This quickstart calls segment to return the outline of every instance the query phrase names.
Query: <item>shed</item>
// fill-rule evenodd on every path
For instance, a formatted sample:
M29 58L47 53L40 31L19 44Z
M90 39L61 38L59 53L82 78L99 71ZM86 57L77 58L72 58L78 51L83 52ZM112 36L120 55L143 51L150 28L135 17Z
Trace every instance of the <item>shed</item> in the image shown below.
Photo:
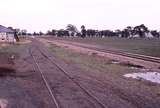
M4 26L0 25L0 42L15 42L15 41L14 32L15 34L14 30L12 30Z

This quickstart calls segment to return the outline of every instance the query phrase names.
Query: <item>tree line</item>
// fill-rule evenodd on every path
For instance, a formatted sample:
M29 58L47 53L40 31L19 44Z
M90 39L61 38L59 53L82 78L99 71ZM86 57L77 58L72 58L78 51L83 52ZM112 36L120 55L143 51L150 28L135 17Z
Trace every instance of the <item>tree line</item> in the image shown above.
M114 31L112 30L101 30L89 29L85 29L87 28L83 25L81 26L81 30L79 31L76 26L72 25L73 24L68 24L65 29L55 30L57 29L48 30L47 33L45 33L41 32L41 31L37 33L38 32L31 33L27 33L27 30L23 29L24 30L16 29L18 35L21 36L29 35L30 36L32 35L37 36L48 35L58 37L83 37L81 38L90 37L116 37L129 38L133 38L137 37L142 38L160 38L160 32L156 30L149 30L148 27L147 27L143 24L133 27L129 26L125 28L122 30L118 29Z
M117 30L114 31L110 30L100 30L90 29L86 29L84 25L81 26L81 31L77 31L79 30L76 28L77 27L71 24L68 24L66 28L67 29L54 30L56 29L50 30L52 31L48 30L48 32L46 34L46 35L50 35L58 37L83 37L81 38L90 37L114 37L131 38L137 37L144 38L160 38L160 32L159 32L156 30L149 30L148 27L147 27L143 24L133 27L129 26L122 30L117 29Z

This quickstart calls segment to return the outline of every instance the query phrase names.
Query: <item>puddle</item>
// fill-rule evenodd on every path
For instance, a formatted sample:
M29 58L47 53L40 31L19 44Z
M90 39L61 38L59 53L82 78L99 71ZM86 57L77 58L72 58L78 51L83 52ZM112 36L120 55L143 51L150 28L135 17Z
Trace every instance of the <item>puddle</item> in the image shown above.
M0 99L0 108L7 108L8 102L8 101L4 99Z
M0 67L0 77L3 77L12 76L16 73L14 69L10 68L2 67Z
M142 79L147 80L152 82L159 83L160 85L160 73L156 72L147 72L143 73L137 73L127 74L123 76L136 79Z

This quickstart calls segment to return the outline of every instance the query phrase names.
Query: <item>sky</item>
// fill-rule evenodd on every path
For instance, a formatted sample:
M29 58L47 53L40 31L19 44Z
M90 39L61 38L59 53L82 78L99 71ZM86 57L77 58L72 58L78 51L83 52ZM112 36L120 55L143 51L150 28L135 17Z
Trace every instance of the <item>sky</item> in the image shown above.
M144 24L151 29L155 29L160 31L160 0L0 0L0 25L9 26L11 26L15 28L25 29L29 32L40 32L38 31L46 32L47 30L58 29L65 29L67 25L68 24L72 24L76 26L79 30L81 25L85 25L87 30L88 29L112 29L110 30L122 29L130 25L130 26L134 26L142 24Z

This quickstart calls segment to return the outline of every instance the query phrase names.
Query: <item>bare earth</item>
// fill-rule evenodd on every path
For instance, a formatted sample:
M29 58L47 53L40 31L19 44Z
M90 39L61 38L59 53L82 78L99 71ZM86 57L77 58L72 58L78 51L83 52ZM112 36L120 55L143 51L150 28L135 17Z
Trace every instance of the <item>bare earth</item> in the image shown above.
M55 66L44 57L39 51L37 47L43 51L48 56L57 63L65 69L68 74L74 78L74 80L78 82L85 88L93 95L99 99L107 108L160 108L160 85L155 83L145 82L147 81L130 80L121 76L123 75L113 73L109 71L106 73L100 72L93 69L84 69L79 65L71 61L65 61L59 58L53 53L48 49L49 45L47 42L43 43L39 41L33 39L31 43L28 43L28 46L23 49L19 50L19 56L12 57L13 55L8 54L0 55L0 84L1 82L0 91L0 104L2 108L56 108L51 98L39 72L29 52L29 48L31 48L31 51L36 58L41 69L45 75L46 78L50 85L52 90L55 95L58 102L61 108L103 108L99 103L89 96L80 88L76 85L69 79ZM97 57L98 60L102 58ZM3 71L5 67L5 72Z

